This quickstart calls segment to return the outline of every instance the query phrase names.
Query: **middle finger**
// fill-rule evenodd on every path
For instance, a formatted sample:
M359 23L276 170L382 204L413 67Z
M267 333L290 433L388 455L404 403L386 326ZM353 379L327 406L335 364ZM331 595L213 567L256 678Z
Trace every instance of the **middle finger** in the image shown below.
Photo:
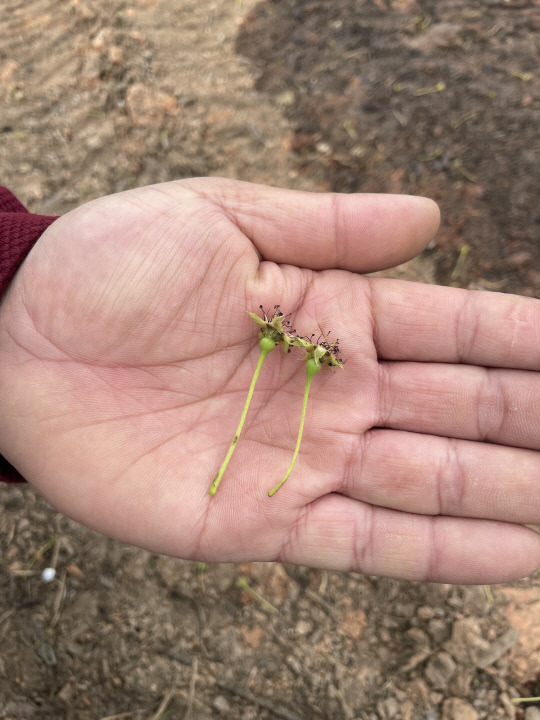
M454 438L489 442L536 450L540 449L540 376L537 372L483 368L475 366L405 362L380 362L379 406L374 424L378 426Z

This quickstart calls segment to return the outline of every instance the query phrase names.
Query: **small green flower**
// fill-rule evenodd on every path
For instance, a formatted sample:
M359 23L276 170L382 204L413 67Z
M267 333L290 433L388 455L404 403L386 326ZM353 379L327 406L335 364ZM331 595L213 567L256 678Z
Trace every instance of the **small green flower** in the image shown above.
M306 352L306 360L313 358L316 364L320 365L325 364L331 367L339 367L343 369L344 361L338 357L340 353L339 343L339 339L330 344L325 337L321 343L319 338L316 344L312 342L313 334L310 338L300 337L296 337L293 342L296 347L303 348Z
M275 344L279 344L285 352L290 352L291 348L295 343L296 340L295 331L290 329L290 321L285 319L284 315L279 309L281 305L275 305L270 318L264 310L261 304L260 308L263 313L263 319L254 313L248 312L248 314L261 328L259 334L259 338L266 337L274 341Z
M260 353L237 430L224 460L209 490L210 495L215 495L227 467L238 442L261 369L266 356L279 344L285 352L289 352L295 340L294 331L290 331L290 321L286 320L278 305L274 305L273 312L269 317L261 304L260 308L263 313L263 319L254 313L248 312L250 316L261 328L259 332L259 341Z
M269 491L268 495L273 496L283 485L291 474L297 459L302 438L308 399L311 383L314 377L320 370L323 364L329 367L339 367L343 369L343 363L345 362L337 357L340 353L339 340L337 340L333 343L329 343L325 337L321 343L319 338L316 344L312 342L313 334L310 338L296 337L292 343L296 346L302 348L306 351L306 382L304 391L300 423L296 446L291 463L286 473L280 482Z
M320 336L317 342L313 342L314 334L309 337L299 337L291 327L291 323L281 311L279 305L275 305L272 313L268 315L261 304L262 317L254 313L247 312L260 328L259 333L259 341L260 353L237 429L226 456L209 490L210 495L215 495L240 437L258 378L264 361L267 355L279 344L285 352L290 353L293 346L305 350L306 370L306 382L304 391L300 423L297 441L292 461L284 477L268 494L272 496L278 491L287 480L293 469L297 459L302 438L310 387L314 376L320 371L323 365L343 368L344 361L339 358L340 351L338 339L331 344L325 337Z

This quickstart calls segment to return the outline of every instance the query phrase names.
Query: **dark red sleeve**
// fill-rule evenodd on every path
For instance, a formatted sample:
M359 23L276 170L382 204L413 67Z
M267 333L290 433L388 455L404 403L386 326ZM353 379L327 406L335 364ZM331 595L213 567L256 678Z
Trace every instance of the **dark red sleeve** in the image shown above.
M54 217L30 214L26 209L8 189L0 186L0 296L4 293L11 279L33 246L48 226L58 218ZM25 482L21 475L0 455L0 481L7 482Z

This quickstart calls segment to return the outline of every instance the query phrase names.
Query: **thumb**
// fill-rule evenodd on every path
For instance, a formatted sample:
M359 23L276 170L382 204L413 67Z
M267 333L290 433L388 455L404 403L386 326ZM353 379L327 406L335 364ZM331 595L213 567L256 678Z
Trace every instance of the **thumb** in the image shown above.
M275 188L232 180L216 178L198 178L182 182L193 190L220 205L239 228L251 241L265 260L315 269L337 268L360 272L372 272L397 265L413 257L423 250L436 233L440 219L439 209L433 201L426 198L406 195L313 193Z

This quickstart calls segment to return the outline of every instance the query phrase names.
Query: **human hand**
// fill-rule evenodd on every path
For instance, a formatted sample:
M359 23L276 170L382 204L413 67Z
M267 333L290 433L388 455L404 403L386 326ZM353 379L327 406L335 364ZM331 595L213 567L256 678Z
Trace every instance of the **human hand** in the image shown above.
M466 583L504 582L530 573L540 565L540 537L519 523L540 524L540 302L532 299L424 285L357 275L399 263L421 250L436 232L439 211L429 201L402 196L318 195L291 192L220 179L196 179L153 186L95 200L60 218L46 231L19 270L0 306L0 451L58 509L93 529L157 552L208 561L271 560L412 579ZM282 476L291 459L299 423L305 373L300 351L270 353L260 377L240 441L215 498L207 491L233 436L258 355L257 328L246 312L277 304L292 314L294 326L301 335L318 328L339 338L346 364L344 372L324 369L313 382L299 460L284 488L271 499L266 493Z

